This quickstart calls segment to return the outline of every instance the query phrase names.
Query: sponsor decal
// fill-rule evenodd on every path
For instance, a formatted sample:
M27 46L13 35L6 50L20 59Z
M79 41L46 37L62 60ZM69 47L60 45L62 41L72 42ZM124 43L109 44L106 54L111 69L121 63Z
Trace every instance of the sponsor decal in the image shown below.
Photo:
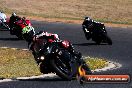
M130 75L123 75L125 74L121 75L123 74L119 75L116 74L112 75L101 75L103 74L99 75L86 75L86 73L84 69L80 67L79 66L79 71L78 80L80 83L81 84L85 83L83 82L90 83L129 83L131 79L130 80Z
M84 77L83 75L83 80L81 79L83 81L90 83L129 83L130 81L130 76L128 75L85 75Z

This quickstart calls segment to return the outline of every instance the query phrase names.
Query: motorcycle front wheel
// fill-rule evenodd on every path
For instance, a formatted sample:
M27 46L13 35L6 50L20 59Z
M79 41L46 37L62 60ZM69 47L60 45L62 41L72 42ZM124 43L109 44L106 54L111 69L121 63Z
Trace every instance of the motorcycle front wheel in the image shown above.
M103 37L104 37L104 41L107 43L109 44L107 45L112 45L112 41L110 37L106 34L104 34Z
M61 58L54 58L56 59L52 59L50 60L50 64L51 64L53 69L55 73L63 79L68 80L72 80L74 75L77 73L77 64L75 63L67 62L65 61Z

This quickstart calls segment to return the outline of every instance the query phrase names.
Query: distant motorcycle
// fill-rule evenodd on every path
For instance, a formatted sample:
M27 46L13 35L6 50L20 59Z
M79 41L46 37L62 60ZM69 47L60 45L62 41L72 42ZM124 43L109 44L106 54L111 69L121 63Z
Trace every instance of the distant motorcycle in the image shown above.
M10 30L9 23L8 21L4 22L5 19L4 18L0 18L0 28L8 30Z
M104 24L100 23L93 23L93 24L88 26L88 27L85 25L83 25L83 29L86 39L88 40L92 39L94 41L98 44L103 43L109 43L107 44L112 45L112 41L110 37L109 37L105 28ZM89 28L89 29L86 28L90 27Z
M59 46L58 42L56 42L56 41L49 44L50 43L45 43L45 41L41 39L40 39L38 40L33 44L31 45L33 45L32 48L33 51L37 51L35 50L39 48L36 47L40 46L38 47L44 47L41 49L40 50L39 58L40 62L39 60L40 65L40 69L41 73L45 74L53 72L54 73L55 73L62 78L68 80L70 80L76 76L78 72L78 69L80 65L77 61L76 58L78 58L73 55L67 50L66 49Z
M34 29L31 24L30 20L24 20L24 22L21 18L21 20L19 20L15 22L14 23L13 27L14 28L10 29L10 34L12 35L16 35L19 39L23 39L22 32L23 29L24 31L24 28L30 28L31 30L35 30Z

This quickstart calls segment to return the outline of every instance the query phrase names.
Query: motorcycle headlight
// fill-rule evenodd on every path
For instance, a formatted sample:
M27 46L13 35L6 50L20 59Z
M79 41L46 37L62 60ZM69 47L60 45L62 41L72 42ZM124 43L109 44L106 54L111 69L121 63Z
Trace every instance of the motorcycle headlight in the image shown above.
M43 56L41 56L40 59L43 60L46 58Z

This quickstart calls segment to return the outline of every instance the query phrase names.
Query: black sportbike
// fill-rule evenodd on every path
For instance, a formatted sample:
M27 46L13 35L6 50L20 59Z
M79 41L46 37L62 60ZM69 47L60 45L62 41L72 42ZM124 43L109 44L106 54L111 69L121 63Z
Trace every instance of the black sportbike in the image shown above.
M107 32L103 23L100 23L96 22L98 23L93 23L90 25L82 25L85 36L87 40L93 39L91 40L95 41L97 44L104 43L109 43L107 44L112 45L112 41L110 37L108 36Z
M61 48L58 42L47 43L43 42L45 40L41 39L40 39L32 45L32 51L35 52L39 50L39 57L38 55L39 59L38 57L39 60L38 61L40 68L41 73L45 74L50 73L52 72L57 74L60 77L66 80L72 80L70 79L75 78L78 73L79 66L81 66L80 62L79 64L77 60L78 57L77 57L72 54L66 49L62 47ZM91 71L89 68L89 72L91 75Z

